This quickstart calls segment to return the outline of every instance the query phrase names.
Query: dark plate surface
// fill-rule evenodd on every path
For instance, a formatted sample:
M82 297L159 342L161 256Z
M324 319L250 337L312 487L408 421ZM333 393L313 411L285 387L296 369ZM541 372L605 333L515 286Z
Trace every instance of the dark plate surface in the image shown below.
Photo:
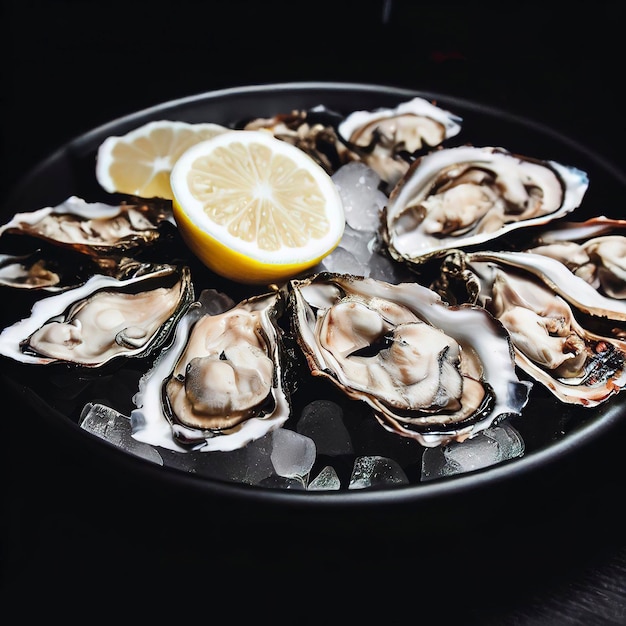
M411 484L380 489L364 489L323 492L253 486L154 464L121 451L77 426L78 417L85 401L103 401L128 414L136 380L142 371L124 366L110 377L97 377L76 388L74 380L69 395L64 380L57 380L42 368L22 367L3 360L0 364L1 379L14 395L66 435L69 442L97 455L103 464L114 464L147 477L149 481L163 482L210 494L225 495L244 500L295 503L299 505L329 507L362 504L419 502L525 476L561 459L593 441L623 419L625 398L618 396L596 410L562 405L536 383L522 416L510 421L524 441L525 451L522 457L483 469L433 481L420 480L422 448L411 445L408 453L406 442L388 436L369 418L363 426L364 405L339 398L326 388L304 382L298 406L322 393L342 404L348 422L359 423L361 430L352 433L355 445L354 457L334 461L341 476L348 476L355 456L369 454L398 459ZM587 172L591 183L582 205L572 216L577 221L600 214L618 218L611 211L626 190L626 174L595 152L540 123L456 97L377 85L346 83L287 83L226 89L172 101L120 118L81 136L62 147L27 175L9 196L2 209L3 222L18 212L56 205L72 194L89 201L112 201L95 180L95 157L98 146L109 135L120 135L150 120L175 119L191 122L213 122L228 125L253 117L265 117L321 105L340 113L393 106L418 94L463 117L463 129L450 145L465 143L501 146L513 152L572 165ZM222 281L198 267L196 288L219 288L238 300L252 293L249 289ZM13 323L14 309L3 313L2 326ZM324 458L314 467L314 474L330 459Z

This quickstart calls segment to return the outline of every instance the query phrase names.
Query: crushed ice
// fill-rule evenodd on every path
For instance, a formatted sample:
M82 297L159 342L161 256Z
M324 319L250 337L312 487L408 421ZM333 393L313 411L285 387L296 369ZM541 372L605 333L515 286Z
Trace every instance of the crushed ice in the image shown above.
M506 422L489 428L464 442L424 449L420 461L408 455L400 464L399 456L390 451L396 458L382 454L359 454L355 458L348 484L342 485L336 469L330 464L324 465L315 475L313 471L319 454L331 458L353 455L355 448L344 422L341 407L332 401L320 399L311 402L303 408L297 424L297 432L283 428L274 431L240 449L227 452L191 452L184 454L166 449L158 449L133 439L128 417L105 405L94 403L86 404L81 414L80 427L129 453L155 463L218 480L281 489L320 491L337 491L344 487L350 490L395 487L410 484L404 469L421 462L421 481L423 482L478 470L522 456L524 452L524 442L518 431Z
M377 456L361 456L356 459L349 485L349 489L360 489L376 487L387 487L391 485L405 485L410 483L404 471L396 461L387 457Z
M377 230L381 213L387 201L387 195L380 189L381 179L375 171L362 162L354 161L346 164L338 169L332 176L333 181L338 190L342 200L347 225L357 231L371 232Z
M505 422L499 425L490 427L462 443L453 443L436 448L429 448L425 450L422 459L422 480L426 481L473 471L501 463L505 461L519 457L524 454L525 446L522 438L517 430L509 424Z
M80 427L129 453L146 459L163 466L162 456L153 447L133 439L131 432L131 427L129 419L115 410L104 405L95 403L87 403L83 409L80 419Z
M338 246L313 269L314 272L325 271L350 274L373 278L393 283L414 279L414 275L405 267L389 258L381 245L379 231L382 211L387 201L387 196L380 189L381 179L375 171L361 162L351 162L344 165L335 172L332 177L342 199L346 218L346 224L343 236Z

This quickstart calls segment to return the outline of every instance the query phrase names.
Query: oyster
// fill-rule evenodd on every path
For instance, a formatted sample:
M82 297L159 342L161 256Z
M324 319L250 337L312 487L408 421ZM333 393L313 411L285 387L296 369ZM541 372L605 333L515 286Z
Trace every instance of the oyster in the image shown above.
M312 374L325 377L351 397L365 402L371 406L377 419L387 430L418 441L426 447L467 439L512 414L519 414L527 402L531 383L518 381L508 335L500 323L480 307L470 306L451 307L446 305L435 292L416 283L391 284L373 279L328 273L321 273L308 278L290 281L290 306L295 334Z
M586 173L576 168L549 161L543 161L511 153L503 148L461 146L437 149L416 160L392 191L382 218L382 237L391 255L397 260L417 267L430 258L443 255L450 249L482 244L515 229L544 224L568 214L580 205L589 183Z
M449 301L459 301L459 282L468 302L482 306L501 322L510 334L515 352L515 361L520 368L565 403L593 407L604 402L620 391L626 383L626 343L613 332L602 330L608 319L624 328L626 309L624 302L604 297L586 282L573 274L557 260L537 254L522 252L469 252L455 251L444 260L441 277L433 288Z
M381 108L371 111L362 110L352 112L338 125L338 135L358 158L373 169L391 189L407 170L416 153L426 147L435 147L459 133L461 129L462 118L421 97L416 97L393 108Z
M162 265L149 272L142 265L142 273L123 279L97 273L79 286L39 300L33 305L30 316L3 329L0 335L0 354L24 363L43 365L62 362L92 368L99 367L119 357L140 357L147 356L166 342L171 330L193 299L193 288L188 267Z
M606 296L626 300L626 220L614 219L603 216L598 216L582 222L566 222L555 224L554 228L542 231L537 238L536 244L527 251L551 257L566 265L575 275L580 277Z
M36 251L30 254L20 255L0 254L0 285L19 289L34 290L41 289L51 291L57 291L62 289L62 280L60 274L40 255L40 251Z
M227 451L237 449L279 427L288 419L290 412L290 399L284 380L282 332L277 322L285 305L280 291L251 297L235 305L229 298L212 290L204 290L177 325L173 344L159 356L152 369L144 375L133 401L136 407L130 414L133 436L138 441L175 450Z
M155 202L134 205L132 204L110 205L100 202L90 203L74 195L54 207L46 207L29 213L16 213L10 221L0 226L0 236L5 232L33 237L57 246L87 255L103 268L114 267L119 257L152 243L159 239L161 235L160 225L166 222L175 225L170 204Z

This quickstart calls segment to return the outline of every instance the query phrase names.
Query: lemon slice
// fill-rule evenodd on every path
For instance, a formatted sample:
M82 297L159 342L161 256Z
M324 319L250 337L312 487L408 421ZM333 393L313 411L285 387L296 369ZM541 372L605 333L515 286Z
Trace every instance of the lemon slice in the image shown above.
M207 266L218 274L238 282L259 284L284 281L316 265L338 245L345 227L344 209L338 190L328 173L303 151L263 130L233 130L190 147L174 165L171 176L174 216L181 236L192 252Z
M104 140L97 150L96 171L97 182L109 193L122 193L145 198L173 198L170 185L170 175L173 164L185 150L197 143L208 139L229 129L218 124L210 123L201 123L193 124L180 121L160 120L147 123L121 136L111 136Z

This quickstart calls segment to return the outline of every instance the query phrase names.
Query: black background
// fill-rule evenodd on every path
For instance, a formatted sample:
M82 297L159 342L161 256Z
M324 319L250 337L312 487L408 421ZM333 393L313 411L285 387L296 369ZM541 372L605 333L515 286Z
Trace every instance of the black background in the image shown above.
M626 542L624 538L624 425L526 481L432 505L425 510L345 511L342 515L236 506L208 501L97 465L37 418L6 407L2 412L3 564L3 610L59 617L111 611L148 617L169 609L181 619L218 620L216 613L299 622L355 620L381 614L390 623L417 622L431 614L444 624L626 624ZM177 2L2 0L0 193L3 197L29 169L61 145L89 129L136 110L165 101L223 87L294 81L350 81L400 86L463 97L527 116L561 131L624 168L623 59L623 24L619 2L587 5L378 2L216 2L181 0Z

